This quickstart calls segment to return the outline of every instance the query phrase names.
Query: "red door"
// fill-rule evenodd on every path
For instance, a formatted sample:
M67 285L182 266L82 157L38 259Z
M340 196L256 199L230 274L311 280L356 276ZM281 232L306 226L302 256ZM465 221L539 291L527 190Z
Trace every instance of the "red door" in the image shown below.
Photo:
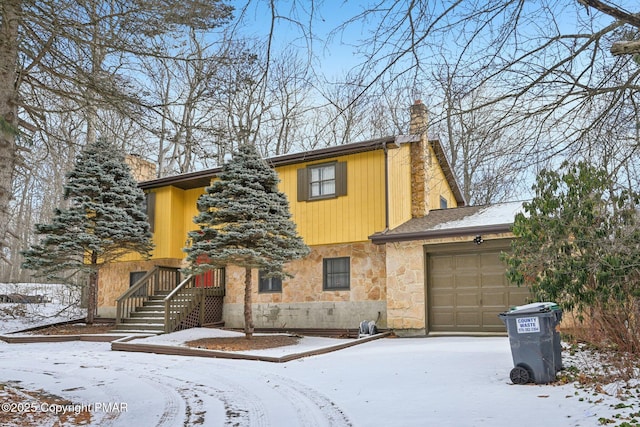
M201 288L210 287L214 287L214 274L216 270L209 270L195 277L195 283L196 287L203 287ZM205 263L208 259L207 255L202 255L196 260L197 264Z

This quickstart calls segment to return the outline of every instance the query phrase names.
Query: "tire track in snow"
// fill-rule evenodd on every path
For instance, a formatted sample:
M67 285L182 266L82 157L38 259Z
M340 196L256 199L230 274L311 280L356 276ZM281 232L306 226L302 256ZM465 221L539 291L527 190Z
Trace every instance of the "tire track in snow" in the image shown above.
M172 384L179 383L184 385L176 390L180 393L188 408L186 412L187 418L184 425L203 424L210 424L215 420L207 419L207 410L206 403L200 394L221 402L224 408L225 417L224 426L245 426L266 427L270 426L267 408L263 404L262 397L241 384L226 377L208 374L208 379L212 380L213 384L204 384L161 373L162 378L169 379Z
M291 379L276 375L266 375L269 381L275 384L274 391L280 393L291 403L295 410L299 421L298 425L304 425L307 427L351 427L353 425L341 409L335 405L333 401L316 390Z
M306 385L288 377L255 370L250 370L245 367L241 368L233 366L226 366L225 371L236 371L236 375L230 375L234 378L241 376L249 376L254 383L261 380L264 385L269 388L269 392L282 396L289 405L289 410L298 421L297 425L303 425L307 427L348 427L353 425L341 409L332 401L322 393ZM265 394L259 394L263 399Z
M289 420L288 424L309 427L352 427L352 423L340 408L330 399L316 390L294 380L282 376L228 366L224 370L230 375L224 376L218 375L208 376L213 384L207 385L164 374L158 374L177 382L183 382L188 386L182 390L184 400L192 401L197 392L219 400L223 403L225 410L225 426L247 426L264 427L276 425L276 420L269 417L270 412L279 420L285 412ZM206 414L206 404L203 408L202 398L198 403L192 406L192 411L205 411L201 419L213 422ZM271 401L275 395L280 397L277 408L268 408L269 403L266 396L271 396ZM244 384L245 380L253 386L251 391Z
M104 366L79 366L58 361L55 366L49 366L47 370L28 368L13 368L9 373L0 368L0 378L11 378L26 386L36 389L43 389L41 384L48 381L34 381L34 377L41 376L53 378L74 378L73 390L68 389L59 391L45 389L45 391L52 392L56 395L69 399L69 392L72 391L74 395L90 393L92 402L82 398L74 397L71 404L90 404L98 402L127 402L131 412L132 402L129 401L131 396L120 392L118 377L113 377L111 383L106 383L99 373L108 368ZM175 390L175 384L168 384L159 380L157 376L140 375L136 372L136 377L161 396L163 408L156 425L161 426L173 427L182 422L184 415L181 410L182 408L183 396ZM109 426L122 424L130 414L124 413L95 411L91 413L93 425ZM133 373L118 368L117 374L128 380ZM70 375L70 367L74 368L73 374Z
M46 369L18 368L14 362L11 368L0 369L0 378L28 379L29 383L37 382L33 375L52 378L69 378L71 369L75 378L71 385L76 390L85 389L80 393L73 391L73 400L78 400L82 395L107 402L129 402L129 413L113 414L95 414L94 420L103 425L120 425L128 420L139 419L138 407L146 409L146 417L157 425L170 426L210 425L267 427L280 424L301 425L312 427L348 427L353 425L344 413L331 399L311 387L284 376L265 372L257 365L214 363L203 377L201 370L208 362L194 369L187 364L180 366L169 364L149 364L145 358L127 358L127 365L114 364L107 354L97 356L90 351L86 350L72 355L63 353L64 358L52 357ZM132 377L140 381L140 388L131 389ZM69 396L68 390L61 395ZM107 376L102 371L110 371Z
M181 407L180 403L184 401L185 407L187 406L187 403L181 395L176 392L175 384L169 384L159 381L157 376L150 376L145 374L139 376L148 384L153 384L158 392L159 391L164 401L164 410L157 422L156 426L166 426L171 427L176 426L178 421L181 421L183 417L180 411ZM156 388L160 386L160 390Z

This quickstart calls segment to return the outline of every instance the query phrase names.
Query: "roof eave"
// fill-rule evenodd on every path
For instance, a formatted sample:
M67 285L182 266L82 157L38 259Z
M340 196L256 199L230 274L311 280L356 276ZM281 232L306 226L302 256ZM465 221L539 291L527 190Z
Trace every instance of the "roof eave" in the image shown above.
M184 189L196 188L209 185L211 179L219 173L222 169L221 167L217 167L211 169L171 176L140 182L138 186L144 190L149 189L167 186L173 186Z
M384 137L355 143L327 147L310 151L281 155L265 159L272 167L284 166L291 164L302 163L312 161L316 161L343 155L359 153L383 148L389 144L396 144L396 137Z
M284 166L292 164L316 161L343 155L359 153L383 148L391 144L398 147L401 143L412 142L412 138L398 141L398 137L384 137L366 141L323 148L316 150L283 155L266 158L265 161L272 167ZM208 186L211 179L221 172L222 167L214 168L141 182L138 186L143 189L149 189L167 186L173 186L184 189L188 189Z
M506 224L498 224L479 226L475 226L446 229L434 229L414 232L400 233L378 233L368 236L372 243L380 245L385 243L424 240L439 238L467 236L472 236L490 233L490 234L511 232L512 226L511 222Z

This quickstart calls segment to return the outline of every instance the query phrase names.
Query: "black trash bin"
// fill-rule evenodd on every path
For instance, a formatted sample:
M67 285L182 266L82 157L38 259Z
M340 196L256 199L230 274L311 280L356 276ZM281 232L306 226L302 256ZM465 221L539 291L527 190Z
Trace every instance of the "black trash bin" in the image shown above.
M510 343L514 367L511 371L510 378L514 384L524 384L532 381L538 384L543 384L555 381L557 372L562 369L560 334L557 330L557 326L560 322L562 317L562 311L557 304L549 302L539 302L516 307L498 315L506 325Z

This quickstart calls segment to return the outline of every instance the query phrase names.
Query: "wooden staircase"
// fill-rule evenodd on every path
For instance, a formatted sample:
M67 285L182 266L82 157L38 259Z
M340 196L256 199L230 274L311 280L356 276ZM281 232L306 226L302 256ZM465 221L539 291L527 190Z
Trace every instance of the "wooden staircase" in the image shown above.
M113 332L124 333L147 334L160 334L221 321L222 314L222 300L225 291L224 280L224 270L217 270L209 273L205 276L190 276L180 282L179 270L166 267L156 267L137 282L121 296L117 300L116 328Z
M165 307L164 300L169 293L168 291L162 291L150 296L144 301L142 306L136 307L134 311L129 314L129 317L121 319L121 322L116 324L115 332L122 333L133 333L156 334L164 333L164 329Z

